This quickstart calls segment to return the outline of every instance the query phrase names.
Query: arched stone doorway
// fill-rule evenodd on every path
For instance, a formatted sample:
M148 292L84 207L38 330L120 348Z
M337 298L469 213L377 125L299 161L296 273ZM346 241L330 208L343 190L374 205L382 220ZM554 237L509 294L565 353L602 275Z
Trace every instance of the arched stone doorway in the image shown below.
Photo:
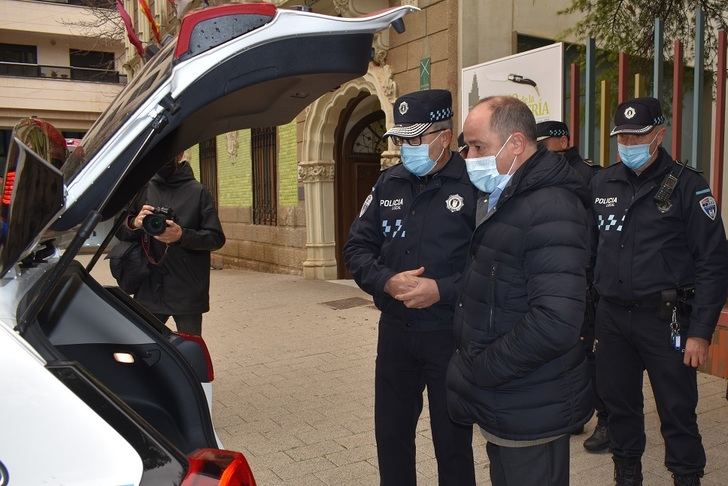
M377 98L362 91L358 96L351 100L340 116L340 122L336 130L335 165L335 179L334 183L336 202L335 209L337 274L338 278L352 278L344 264L342 251L352 223L358 215L361 206L377 180L381 171L381 154L387 150L387 144L383 136L386 129L384 112L380 108Z
M302 136L301 160L299 164L299 181L303 183L305 204L307 236L306 247L307 256L303 264L304 277L312 279L336 279L338 275L337 253L336 194L334 183L336 167L336 134L342 115L354 99L374 96L383 112L386 126L393 124L391 107L396 97L396 87L389 67L370 64L368 72L362 77L344 84L336 91L323 96L311 105L306 113ZM398 161L398 153L389 141L386 149L380 157L380 167L387 167Z

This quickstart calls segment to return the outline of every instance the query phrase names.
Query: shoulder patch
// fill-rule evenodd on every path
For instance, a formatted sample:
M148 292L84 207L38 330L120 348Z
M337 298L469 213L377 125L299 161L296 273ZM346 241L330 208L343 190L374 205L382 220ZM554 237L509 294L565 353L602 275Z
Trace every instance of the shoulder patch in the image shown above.
M373 193L370 193L365 200L361 208L359 216L361 218L366 211L370 205L373 199Z
M711 195L700 200L699 204L702 210L710 219L714 221L717 215L717 204L715 200Z

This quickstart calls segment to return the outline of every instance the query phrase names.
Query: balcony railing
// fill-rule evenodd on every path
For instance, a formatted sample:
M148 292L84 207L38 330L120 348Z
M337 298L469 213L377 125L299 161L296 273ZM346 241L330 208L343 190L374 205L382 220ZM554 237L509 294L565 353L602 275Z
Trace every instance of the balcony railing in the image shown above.
M65 4L88 7L91 8L100 8L115 9L115 0L37 0L45 2Z
M77 81L85 81L120 84L126 84L127 80L127 76L116 71L110 70L64 66L55 66L23 63L5 62L0 62L0 76L13 76L52 79L61 79Z

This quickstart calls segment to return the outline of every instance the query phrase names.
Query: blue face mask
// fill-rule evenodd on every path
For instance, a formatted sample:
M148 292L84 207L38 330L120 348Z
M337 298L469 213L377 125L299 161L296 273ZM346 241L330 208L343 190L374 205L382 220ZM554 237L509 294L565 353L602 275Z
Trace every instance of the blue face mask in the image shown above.
M466 159L466 167L472 184L480 190L486 193L493 193L498 188L503 189L511 177L510 171L515 162L515 158L507 174L501 175L497 169L497 158L511 137L511 134L495 155Z
M430 144L423 144L415 146L404 144L400 150L402 163L408 171L417 176L424 176L431 172L437 164L429 156L429 150ZM433 139L433 143L442 134L440 133ZM444 147L437 159L441 157L445 149Z
M629 168L634 171L641 170L650 159L654 153L650 153L650 145L656 140L657 134L649 144L630 145L618 144L618 151L622 162Z

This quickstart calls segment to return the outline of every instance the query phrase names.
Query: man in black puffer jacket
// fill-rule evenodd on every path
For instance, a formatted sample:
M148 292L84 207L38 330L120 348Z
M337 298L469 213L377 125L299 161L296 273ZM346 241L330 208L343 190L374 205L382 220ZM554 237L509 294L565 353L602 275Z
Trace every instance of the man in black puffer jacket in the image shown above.
M454 421L465 424L478 423L486 436L492 485L566 485L569 481L569 432L582 426L592 415L589 374L579 336L585 308L584 285L588 254L586 234L588 193L578 175L563 157L536 146L536 121L525 103L511 97L488 97L473 108L466 119L464 132L470 158L465 161L472 183L482 191L490 194L485 213L478 216L454 321L458 348L448 367L448 409Z
M120 239L129 240L140 238L150 261L150 274L133 297L163 322L173 315L178 331L201 335L202 313L209 311L209 292L211 252L224 246L225 238L212 197L208 191L195 179L190 165L180 155L165 164L151 180L137 201L144 203L130 209L126 226L121 228L117 235ZM142 220L157 207L167 207L173 211L174 219L166 220L167 226L162 234L155 236L147 235L143 230Z

